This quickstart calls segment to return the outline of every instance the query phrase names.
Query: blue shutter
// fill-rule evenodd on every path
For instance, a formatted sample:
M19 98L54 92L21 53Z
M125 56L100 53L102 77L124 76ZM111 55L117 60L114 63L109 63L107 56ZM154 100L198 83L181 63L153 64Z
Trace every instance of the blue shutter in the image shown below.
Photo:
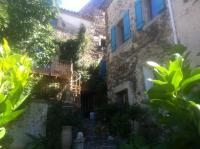
M53 19L50 21L50 23L54 29L55 28L57 27L57 19Z
M124 30L124 39L123 37L124 41L125 41L129 39L131 35L130 21L129 15L129 11L126 11L124 14L123 20Z
M112 51L113 53L116 49L116 33L117 29L116 26L113 26L111 30L111 43Z
M102 60L100 63L99 74L101 78L104 78L106 75L107 64L106 60Z
M136 22L136 26L137 30L141 30L144 24L143 16L142 9L142 5L141 0L136 0L135 3L135 12Z
M154 17L158 15L165 7L165 0L151 0L152 15Z

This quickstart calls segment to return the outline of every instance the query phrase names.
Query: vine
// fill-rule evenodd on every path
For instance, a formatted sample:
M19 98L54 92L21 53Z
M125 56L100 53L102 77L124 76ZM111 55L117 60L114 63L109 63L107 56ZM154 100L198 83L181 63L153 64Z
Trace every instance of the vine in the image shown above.
M86 31L86 29L84 25L81 25L80 29L76 38L74 39L70 39L64 42L60 42L59 44L60 52L60 60L62 60L71 61L71 59L74 63L76 62L80 59L82 54L83 54L85 49L86 49L87 45L87 40L85 35Z

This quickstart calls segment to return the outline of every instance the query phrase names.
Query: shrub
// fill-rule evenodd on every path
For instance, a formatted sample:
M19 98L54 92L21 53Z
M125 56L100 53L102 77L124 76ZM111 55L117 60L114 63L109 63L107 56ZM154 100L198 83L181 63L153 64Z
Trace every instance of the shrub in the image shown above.
M29 89L28 91L30 81L30 77L32 61L25 55L16 54L11 51L6 40L4 40L4 42L3 47L0 47L0 139L2 139L6 133L6 125L21 115L25 110L26 109L19 108L22 104L27 98L29 94Z
M50 149L60 149L61 147L61 138L62 124L63 118L62 107L62 103L60 102L55 102L57 101L53 102L49 105L47 117L46 131L47 143L47 148Z
M154 71L155 75L155 80L149 80L154 83L153 87L147 92L150 99L150 103L154 110L155 110L157 119L158 119L159 125L163 126L165 129L164 133L165 137L165 142L168 147L173 148L194 148L200 145L199 138L200 140L200 113L199 96L195 96L195 100L193 95L194 89L200 80L200 68L192 69L185 67L184 62L184 58L178 54L175 54L166 66L164 67L154 62L147 62ZM200 88L196 88L199 92Z

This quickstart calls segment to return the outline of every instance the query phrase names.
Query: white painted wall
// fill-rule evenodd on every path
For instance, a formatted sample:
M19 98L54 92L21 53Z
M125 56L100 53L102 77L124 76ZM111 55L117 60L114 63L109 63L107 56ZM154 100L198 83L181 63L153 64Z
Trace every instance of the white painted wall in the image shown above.
M26 135L27 133L37 136L40 134L43 136L47 135L46 134L46 120L47 116L48 104L47 103L43 103L33 102L28 107L26 111L18 120L14 121L10 128L9 129L8 133L14 140L10 147L12 149L23 149L26 144L30 141L30 138Z
M193 66L198 65L200 65L200 56L197 56L198 54L200 55L200 1L198 0L188 0L188 2L184 2L184 0L172 0L172 4L174 15L175 23L176 25L178 38L180 42L181 43L187 47L188 51L192 52L191 53L190 55L190 59L192 62Z
M58 17L58 27L63 29L67 32L73 34L79 33L78 32L81 25L82 24L84 24L86 28L87 28L91 27L92 23L89 21L81 18L77 16L75 16L65 13L60 13ZM64 28L63 24L64 22L65 26Z

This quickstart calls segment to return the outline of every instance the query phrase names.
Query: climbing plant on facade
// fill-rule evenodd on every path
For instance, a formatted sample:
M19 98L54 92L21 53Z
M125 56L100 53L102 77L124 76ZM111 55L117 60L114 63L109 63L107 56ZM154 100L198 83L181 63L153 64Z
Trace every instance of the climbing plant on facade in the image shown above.
M75 39L70 39L64 42L60 42L59 44L60 50L60 59L62 60L71 61L71 60L75 63L77 63L78 59L79 61L81 57L84 52L84 51L86 48L87 44L86 33L86 29L84 25L81 25L78 33Z
M22 55L18 54L12 52L8 45L7 41L4 38L4 42L3 46L0 46L0 140L5 136L6 132L6 127L10 122L14 120L22 114L25 110L26 109L20 107L27 98L29 94L29 85L31 78L30 74L31 72L32 60L28 57L26 55Z

